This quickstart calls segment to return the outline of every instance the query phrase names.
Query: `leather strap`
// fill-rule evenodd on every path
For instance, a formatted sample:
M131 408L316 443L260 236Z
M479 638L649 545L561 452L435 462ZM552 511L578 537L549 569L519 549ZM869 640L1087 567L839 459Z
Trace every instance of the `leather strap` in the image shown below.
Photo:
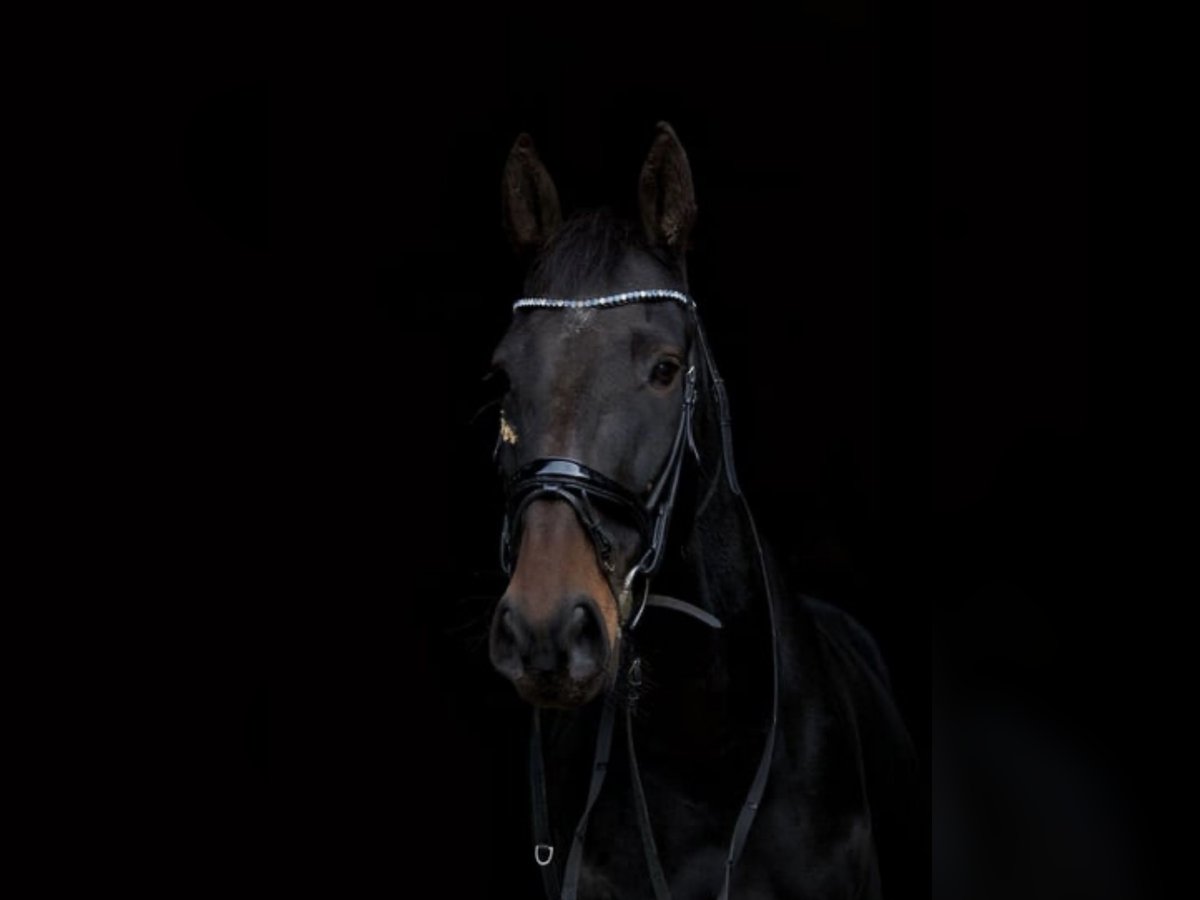
M534 854L535 863L539 866L546 897L557 900L560 890L557 864L553 861L555 849L549 823L548 808L546 793L542 739L539 709L534 706L530 740L530 780L532 795Z
M764 551L753 515L744 497L739 494L742 500L743 509L750 524L762 574L766 596L771 635L772 673L772 706L769 730L762 755L746 799L736 821L726 861L724 882L717 900L729 900L733 871L739 861L752 825L760 806L770 774L776 740L779 708L779 641L772 587Z
M719 629L723 627L719 619L706 611L694 605L670 596L658 594L650 594L646 601L646 606L668 609L693 617L711 628Z
M754 517L737 478L733 455L731 417L725 385L718 372L702 325L693 306L691 312L697 338L711 380L716 401L721 434L723 465L730 490L740 501L751 530L761 573L770 626L772 665L772 703L769 729L762 754L745 801L739 813L731 838L719 900L729 900L733 872L740 858L764 794L774 756L779 710L779 640L772 584L763 547Z
M659 858L637 759L633 735L633 713L640 690L641 681L640 670L640 659L635 659L630 671L628 693L629 699L625 713L627 747L639 829L641 836L646 863L656 900L670 900L671 894Z
M561 900L576 900L588 820L604 782L607 771L612 738L615 722L616 702L612 692L605 698L600 723L593 763L593 771L585 807L575 831L571 848L564 872Z

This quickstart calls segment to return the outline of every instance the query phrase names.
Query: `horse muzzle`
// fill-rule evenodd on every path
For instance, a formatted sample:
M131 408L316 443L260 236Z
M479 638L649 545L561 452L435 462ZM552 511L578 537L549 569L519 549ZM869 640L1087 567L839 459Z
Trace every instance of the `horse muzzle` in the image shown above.
M495 668L511 680L522 699L539 706L574 708L592 700L606 685L609 659L612 653L600 611L591 597L578 596L560 604L553 615L533 621L511 597L505 595L497 609L490 635L490 657Z

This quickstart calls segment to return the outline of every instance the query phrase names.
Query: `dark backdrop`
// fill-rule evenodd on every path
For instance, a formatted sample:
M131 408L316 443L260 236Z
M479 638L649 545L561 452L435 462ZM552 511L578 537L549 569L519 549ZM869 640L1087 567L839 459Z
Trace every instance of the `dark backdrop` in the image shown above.
M485 621L501 586L495 555L500 508L489 460L492 419L472 421L491 348L504 329L521 277L500 233L499 178L506 152L519 131L531 132L569 210L605 203L632 211L637 175L658 119L671 121L690 155L700 210L689 274L732 397L741 480L794 587L845 606L877 636L923 761L930 761L931 611L945 602L964 683L1027 683L1029 703L1041 703L1069 619L1061 598L1087 589L1088 439L1082 40L1069 10L1031 39L1020 24L965 22L932 53L929 21L880 22L869 5L812 3L784 22L606 18L579 27L547 19L369 23L327 30L317 23L278 32L279 56L202 38L171 66L171 139L159 262L185 313L173 347L190 361L174 402L189 422L185 452L204 462L187 486L214 601L216 723L203 735L206 765L191 798L213 863L262 857L264 845L281 847L287 880L340 886L452 876L459 896L501 895L489 874L527 865L526 803L520 743L527 715L486 662ZM1021 39L1023 66L1012 66L1007 41Z

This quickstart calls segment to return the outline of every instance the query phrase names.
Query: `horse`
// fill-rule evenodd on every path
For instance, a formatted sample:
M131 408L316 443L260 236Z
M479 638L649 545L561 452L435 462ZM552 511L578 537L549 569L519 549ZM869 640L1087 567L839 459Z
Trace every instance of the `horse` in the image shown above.
M492 666L532 708L528 760L531 829L529 873L548 898L875 897L900 890L881 858L878 822L887 816L904 823L886 788L913 781L915 755L875 641L848 613L808 596L787 597L736 475L728 395L716 367L687 278L687 249L697 210L689 158L671 124L659 122L637 184L639 222L600 208L563 215L554 183L528 133L519 135L508 154L502 176L503 229L529 268L508 329L496 346L491 369L500 400L494 459L505 495L499 552L508 581L489 625L488 652Z

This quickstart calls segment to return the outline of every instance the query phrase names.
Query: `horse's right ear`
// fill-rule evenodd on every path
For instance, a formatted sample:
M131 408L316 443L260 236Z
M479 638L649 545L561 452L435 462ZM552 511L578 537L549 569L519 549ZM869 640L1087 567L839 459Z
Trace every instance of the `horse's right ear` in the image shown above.
M697 212L691 170L686 153L674 130L669 123L660 121L656 127L656 136L642 169L639 182L640 211L646 236L653 244L667 248L680 258L686 253L689 235L694 224Z
M557 190L548 172L538 156L531 137L523 132L513 144L505 165L502 182L503 225L517 252L535 251L545 244L561 222L561 212Z

